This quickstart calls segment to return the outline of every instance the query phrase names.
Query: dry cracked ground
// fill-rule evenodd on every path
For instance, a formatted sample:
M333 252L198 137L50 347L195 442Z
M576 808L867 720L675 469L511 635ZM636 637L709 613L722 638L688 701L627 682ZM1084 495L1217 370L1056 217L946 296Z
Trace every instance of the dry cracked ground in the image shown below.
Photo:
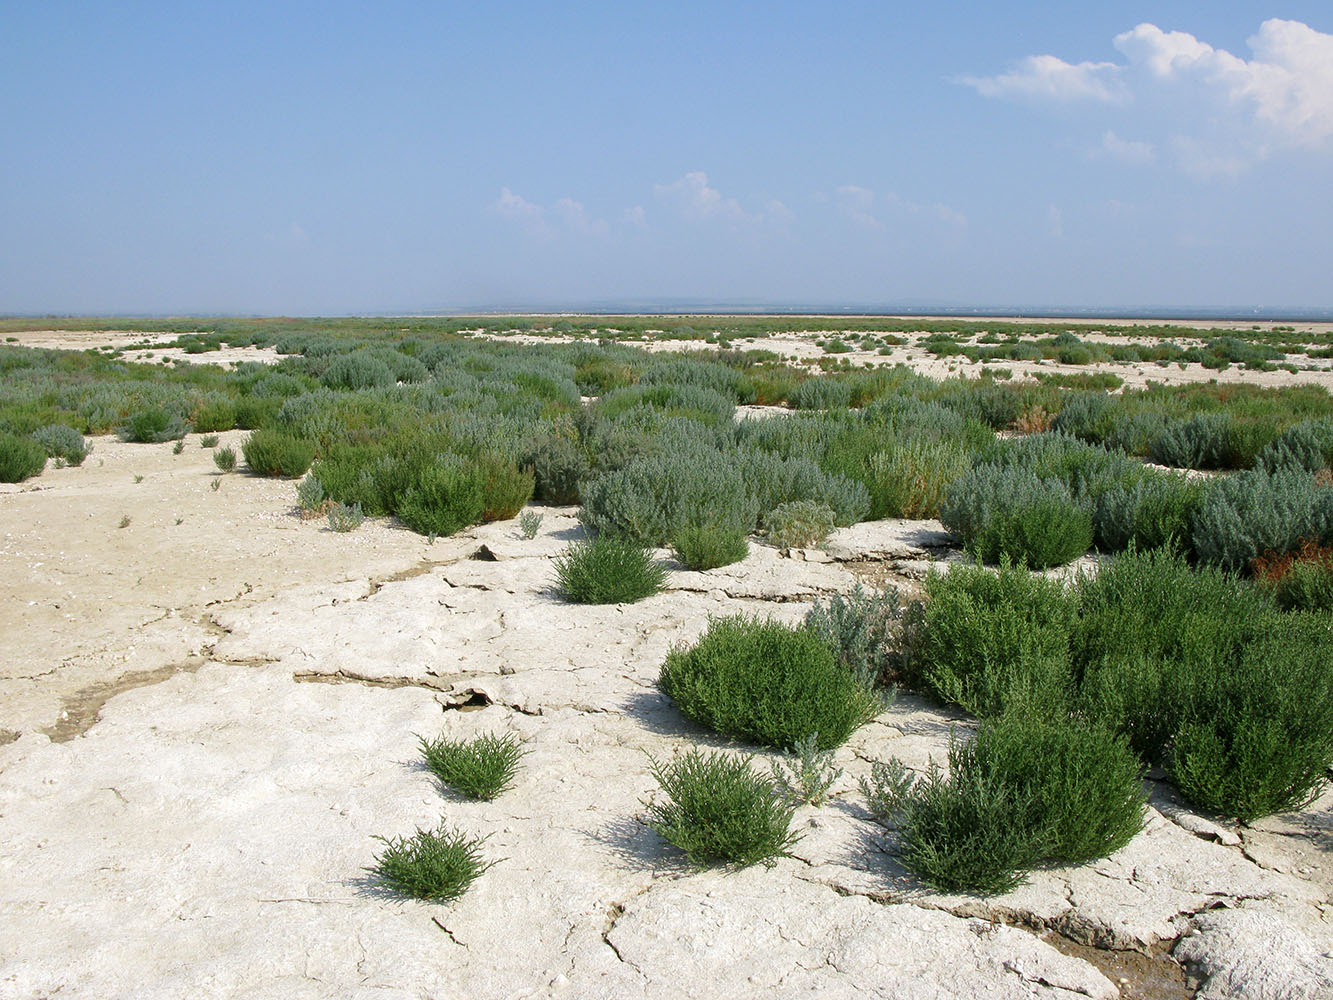
M967 721L906 695L838 752L844 773L828 806L798 811L796 857L740 872L689 870L640 820L654 786L648 757L721 741L684 721L653 685L666 651L699 635L710 614L745 612L798 621L815 596L849 589L869 567L880 580L915 574L946 542L936 523L878 522L841 532L826 551L792 558L758 544L744 563L703 574L673 570L667 592L632 606L567 606L552 591L551 557L579 534L574 509L547 509L539 537L526 542L510 522L431 542L382 522L343 536L295 516L292 484L217 473L193 436L184 452L101 439L83 469L57 469L0 493L0 693L0 998L317 998L722 997L1069 998L1156 997L1309 998L1333 996L1332 795L1302 811L1238 829L1195 814L1155 785L1146 829L1118 854L1086 867L1040 871L1014 893L987 899L930 893L897 863L895 832L871 820L855 784L873 759L895 756L916 770L943 759L951 727ZM431 905L391 897L364 874L383 836L434 826L442 819L486 840L494 866L454 905ZM417 759L417 734L517 733L529 750L515 787L491 803L463 801L441 790Z

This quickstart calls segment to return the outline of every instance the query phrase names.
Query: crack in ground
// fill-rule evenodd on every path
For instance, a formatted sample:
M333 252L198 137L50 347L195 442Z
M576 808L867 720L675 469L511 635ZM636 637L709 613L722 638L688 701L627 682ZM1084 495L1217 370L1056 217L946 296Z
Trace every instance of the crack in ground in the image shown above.
M470 946L464 942L459 940L447 926L441 917L437 915L432 917L432 921L454 944L463 948L470 951Z

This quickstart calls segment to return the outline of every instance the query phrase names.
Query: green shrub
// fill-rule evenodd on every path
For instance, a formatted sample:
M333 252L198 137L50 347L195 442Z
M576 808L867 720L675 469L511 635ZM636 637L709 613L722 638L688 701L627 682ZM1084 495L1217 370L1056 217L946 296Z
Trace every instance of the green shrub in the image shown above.
M832 410L845 409L850 405L853 387L849 381L832 377L814 377L801 382L789 398L793 407L803 410Z
M686 525L678 530L672 540L672 548L678 559L690 570L703 571L735 563L745 558L749 550L745 535L737 529L713 524L698 523Z
M206 434L201 437L199 441L200 447L204 449L209 449L214 448L219 444L220 438L217 434Z
M804 622L805 626L821 638L844 668L869 684L887 680L895 671L899 658L898 649L899 633L904 615L896 588L881 593L866 591L858 583L851 593L834 595L826 605L820 597L816 599Z
M1169 474L1148 477L1128 486L1114 486L1100 497L1094 520L1097 544L1105 551L1119 551L1132 546L1142 549L1154 548L1173 543L1185 548L1192 548L1192 527L1194 518L1206 495L1209 485L1208 480L1190 479L1182 474Z
M1180 719L1173 736L1169 757L1169 777L1186 797L1202 807L1247 821L1275 812L1291 810L1310 802L1322 786L1333 759L1333 650L1325 619L1272 621L1269 628L1221 662L1208 663L1180 678Z
M1112 397L1105 392L1079 392L1065 398L1051 425L1052 430L1076 437L1086 442L1095 443L1104 441L1110 436L1114 425L1116 410Z
M568 600L583 604L607 604L632 603L659 592L665 584L665 569L654 560L651 550L624 539L609 535L601 535L590 541L573 543L554 563L558 586Z
M820 750L818 746L818 733L812 733L788 750L788 761L775 761L772 766L773 785L780 795L798 805L822 806L827 799L828 792L844 771L833 764L834 749Z
M1306 541L1328 544L1333 538L1333 489L1317 485L1313 476L1303 470L1284 468L1272 473L1257 469L1222 478L1209 490L1193 519L1193 547L1202 561L1233 570L1245 569L1256 557L1271 553L1280 554L1293 551Z
M1084 863L1122 848L1143 826L1145 796L1140 781L1140 765L1125 740L1104 729L1063 718L1015 712L983 724L973 741L950 740L948 777L933 766L925 778L909 784L902 769L878 768L863 787L876 811L900 811L904 866L942 891L1005 892L1023 881L1030 869L1044 863Z
M132 412L126 423L119 428L118 433L124 441L143 443L156 443L178 439L188 432L188 428L180 416L170 412L162 407L150 407Z
M1039 479L1024 468L982 464L953 482L939 516L945 527L961 537L967 550L985 562L997 562L1003 557L1039 569L1067 563L1088 551L1093 539L1091 515L1086 505L1076 500L1069 486L1058 478Z
M419 534L431 536L447 536L482 520L485 509L484 483L474 467L456 455L446 454L438 457L434 462L419 469L410 486L404 490L392 509L408 528Z
M440 737L433 740L419 738L420 748L427 766L445 786L473 799L491 800L511 785L524 751L516 734L510 733L502 737L486 734L467 740L450 740Z
M324 372L320 379L321 383L329 388L345 390L357 390L393 386L397 380L391 368L383 361L373 356L359 352L354 352L335 359Z
M534 475L531 468L519 468L502 456L483 454L474 460L477 476L481 485L483 505L481 520L487 522L512 519L531 500L534 490Z
M21 482L43 472L47 459L47 452L41 443L29 437L22 437L6 434L0 434L0 482L11 483Z
M435 831L418 830L411 837L377 838L386 846L367 871L393 890L407 896L432 901L449 902L461 896L479 876L495 863L482 860L481 848L485 838L473 838L442 825Z
M979 717L997 715L1014 702L1037 700L1060 705L1067 695L1069 684L1069 641L1077 617L1077 601L1062 582L1033 575L1021 567L1003 564L997 573L978 566L956 566L947 574L933 573L926 579L926 599L920 637L909 672L915 683L942 700L959 705Z
M261 428L252 432L242 444L242 452L249 468L256 474L273 477L296 478L304 475L309 469L314 458L314 447L311 442L273 429Z
M59 465L80 466L92 448L76 429L62 424L52 424L40 428L33 432L32 436L44 449L48 457L57 458Z
M721 862L743 867L787 855L798 838L789 830L794 808L778 796L768 781L754 770L750 759L720 752L708 753L692 750L665 763L652 760L652 773L667 798L648 803L648 823L663 839L684 852L692 863L699 867Z
M1151 445L1150 454L1154 461L1170 466L1201 469L1225 468L1228 464L1229 444L1233 418L1225 412L1200 413L1188 420L1167 426Z
M345 533L355 530L365 521L365 515L359 503L348 505L338 502L333 502L328 509L327 518L330 530L340 533Z
M202 433L229 430L236 426L237 410L235 402L229 397L218 394L210 394L199 403L190 414L190 422L195 431Z
M541 512L529 510L522 512L519 519L521 535L524 539L531 540L537 535L544 517Z
M645 546L666 546L680 529L690 524L707 523L745 534L754 529L757 519L757 506L739 469L717 456L695 453L650 455L633 461L626 467L582 484L583 500L581 518L592 530L619 535Z
M911 438L886 451L876 453L870 457L867 484L871 495L871 518L937 518L949 486L968 471L971 464L971 455L955 442Z
M214 452L213 458L216 466L221 472L226 473L233 471L236 465L236 455L234 450L230 447L223 447Z
M298 483L296 491L299 507L303 515L316 514L322 510L326 497L322 484L316 476L308 475Z
M533 456L533 467L535 478L535 495L540 499L553 504L570 505L580 503L579 484L592 472L592 464L578 443L563 437L552 437L543 442Z
M883 702L862 679L840 665L819 636L807 628L792 628L776 622L740 617L710 618L707 631L693 647L671 651L663 665L658 684L684 714L700 724L725 734L782 750L793 745L816 732L821 750L843 744L854 730L880 712Z
M781 504L769 511L764 517L766 533L770 541L780 548L809 548L823 543L831 533L835 525L834 511L827 504L808 500L797 500Z
M1288 428L1258 454L1257 464L1271 473L1285 468L1298 469L1313 473L1333 465L1333 420L1313 420L1298 423Z

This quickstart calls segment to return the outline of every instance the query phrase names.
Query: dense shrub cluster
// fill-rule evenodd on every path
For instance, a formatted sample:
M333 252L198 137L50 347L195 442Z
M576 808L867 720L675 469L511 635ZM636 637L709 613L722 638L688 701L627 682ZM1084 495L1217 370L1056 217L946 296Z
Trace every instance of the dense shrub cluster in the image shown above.
M1320 782L1333 757L1333 639L1324 623L1309 616L1280 612L1265 591L1219 569L1193 569L1180 555L1164 549L1121 555L1098 573L1067 586L1006 566L997 574L978 567L962 567L927 580L927 599L906 675L913 684L988 718L1025 706L1035 706L1048 717L1084 720L1123 735L1146 762L1163 766L1184 794L1206 808L1247 819L1300 804Z

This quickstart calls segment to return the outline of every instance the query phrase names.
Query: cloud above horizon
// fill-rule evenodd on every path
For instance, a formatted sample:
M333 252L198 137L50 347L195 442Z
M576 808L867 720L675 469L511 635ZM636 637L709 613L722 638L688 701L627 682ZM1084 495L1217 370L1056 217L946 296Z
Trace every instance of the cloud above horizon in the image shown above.
M1112 43L1125 62L1069 62L1050 54L1026 57L1002 75L958 78L986 98L1057 104L1089 103L1122 112L1136 105L1140 117L1173 113L1165 144L1172 150L1178 167L1205 175L1233 173L1283 147L1321 148L1333 134L1333 37L1301 22L1275 18L1264 21L1248 42L1253 57L1246 59L1208 44L1192 34L1143 23L1114 37ZM1101 155L1131 163L1145 163L1155 158L1154 144L1137 138L1122 138L1109 129L1103 133ZM1204 116L1222 122L1216 128L1225 134L1210 137L1193 134ZM1241 152L1223 152L1221 147L1237 140L1245 145Z

